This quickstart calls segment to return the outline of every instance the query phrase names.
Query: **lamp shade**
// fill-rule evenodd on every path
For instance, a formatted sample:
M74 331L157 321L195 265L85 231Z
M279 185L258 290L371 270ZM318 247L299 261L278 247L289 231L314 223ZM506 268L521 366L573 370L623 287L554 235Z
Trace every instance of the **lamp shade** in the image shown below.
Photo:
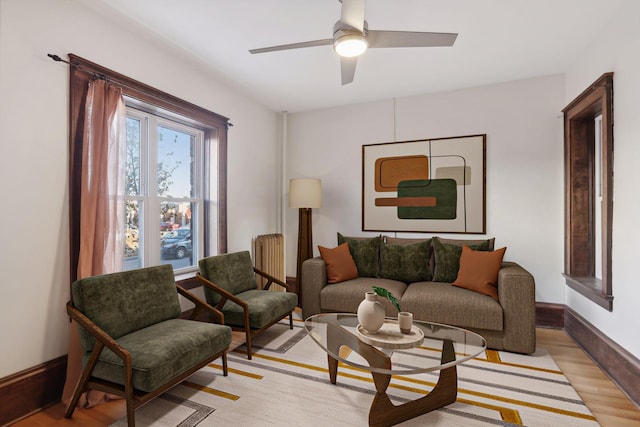
M322 200L321 183L321 179L305 178L301 178L297 179L291 179L289 185L289 208L320 208Z

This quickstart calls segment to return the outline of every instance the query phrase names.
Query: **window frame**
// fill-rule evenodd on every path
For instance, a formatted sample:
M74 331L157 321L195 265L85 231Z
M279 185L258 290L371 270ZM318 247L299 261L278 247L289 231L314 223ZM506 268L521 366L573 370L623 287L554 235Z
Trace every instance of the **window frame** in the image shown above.
M82 159L82 122L84 115L84 101L88 87L87 82L93 79L100 78L121 86L125 96L139 101L143 103L189 119L204 131L204 147L208 147L215 138L218 152L212 154L205 149L204 156L217 159L217 176L204 176L205 186L214 180L217 187L217 203L214 207L206 198L203 208L204 218L204 256L211 256L211 248L207 243L212 238L216 239L219 253L225 253L227 249L227 132L230 125L228 118L154 88L73 54L68 54L70 65L70 92L69 111L70 146L69 159L70 235L70 270L72 283L77 277L78 256L80 245L79 221L80 215L80 179ZM208 193L207 188L203 188L204 194Z
M612 258L613 184L613 73L605 73L574 100L564 110L565 180L565 270L564 275L567 285L592 301L609 311L613 311ZM596 169L596 157L595 153L596 131L595 120L600 114L602 123L601 146L601 177L602 193L599 247L602 251L596 251L596 205L598 198L595 173ZM601 278L596 277L596 257L599 252L601 257Z
M135 200L143 206L142 211L143 230L139 237L141 250L138 255L143 266L157 265L164 263L160 253L160 237L157 232L160 228L160 220L157 215L157 209L163 203L190 203L192 208L191 228L193 249L192 259L197 259L204 251L205 244L204 239L204 207L207 200L214 200L218 197L204 191L207 186L205 182L206 172L211 169L211 163L204 155L204 130L199 126L189 122L187 118L170 116L165 112L141 104L136 100L125 97L127 119L131 118L140 122L141 131L140 140L140 187L137 195L125 194L125 200ZM191 195L162 196L157 193L158 136L159 127L193 136L194 166ZM176 274L188 273L197 270L197 264L179 268L173 267ZM207 244L215 252L212 241Z

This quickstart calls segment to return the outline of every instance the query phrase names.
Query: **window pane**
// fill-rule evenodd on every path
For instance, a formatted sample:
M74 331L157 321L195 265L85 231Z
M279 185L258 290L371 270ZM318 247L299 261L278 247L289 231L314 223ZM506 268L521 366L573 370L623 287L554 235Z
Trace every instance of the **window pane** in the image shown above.
M158 128L158 195L168 197L179 198L194 197L193 184L193 164L195 137L187 133L160 126Z
M193 248L198 246L194 244L192 237L192 204L188 202L162 202L160 206L161 210L160 237L161 235L160 246L161 264L173 264L174 270L190 267L194 265L194 259ZM196 237L198 230L194 229L193 232Z
M141 172L140 167L141 166L140 157L141 125L140 120L130 117L126 117L126 124L127 147L126 168L126 194L132 196L140 195Z
M139 220L142 213L140 209L143 204L133 200L126 200L126 216L125 243L123 269L125 271L143 267L142 250L141 244L142 232Z
M177 271L197 267L197 255L204 250L203 225L199 219L204 205L203 191L208 183L203 182L205 168L201 144L205 134L202 130L139 110L130 109L127 118L127 163L126 176L127 192L126 201L127 205L126 216L127 239L124 249L125 257L123 269L128 270L161 264L170 264Z

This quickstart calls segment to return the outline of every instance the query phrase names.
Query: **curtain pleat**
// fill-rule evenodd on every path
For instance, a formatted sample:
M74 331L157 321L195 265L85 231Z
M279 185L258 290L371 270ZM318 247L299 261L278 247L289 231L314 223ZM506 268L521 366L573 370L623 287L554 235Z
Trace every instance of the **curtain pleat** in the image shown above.
M124 225L125 206L124 201L125 177L124 171L126 150L126 110L121 88L101 80L90 81L86 99L82 147L82 169L80 203L80 248L78 258L77 279L119 271L122 267L125 230ZM69 401L78 382L82 369L82 352L76 322L71 322L70 327L70 338L67 367L67 376L62 398L65 403ZM90 407L109 399L104 393L92 390L80 399L78 406Z

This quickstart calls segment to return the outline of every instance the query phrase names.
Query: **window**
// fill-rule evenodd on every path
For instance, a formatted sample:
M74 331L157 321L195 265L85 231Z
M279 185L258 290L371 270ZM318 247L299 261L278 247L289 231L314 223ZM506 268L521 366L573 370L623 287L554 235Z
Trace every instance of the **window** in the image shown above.
M226 183L227 130L229 119L74 55L70 54L71 73L70 86L70 238L71 280L75 281L80 243L79 220L79 190L82 156L82 138L79 123L82 119L88 80L102 78L121 86L127 102L127 128L129 156L127 179L126 235L124 268L129 269L166 263L172 264L178 273L196 265L198 258L227 252Z
M611 312L613 308L612 267L613 176L613 73L606 73L588 88L564 109L565 151L565 284Z
M194 267L203 253L204 232L203 209L205 197L204 171L211 167L203 153L204 132L196 127L184 124L185 119L172 120L141 110L129 105L127 109L126 127L127 133L126 180L126 238L124 250L124 270L159 264L172 264L175 271ZM206 199L215 201L216 195L209 194ZM131 99L128 104L137 104Z

